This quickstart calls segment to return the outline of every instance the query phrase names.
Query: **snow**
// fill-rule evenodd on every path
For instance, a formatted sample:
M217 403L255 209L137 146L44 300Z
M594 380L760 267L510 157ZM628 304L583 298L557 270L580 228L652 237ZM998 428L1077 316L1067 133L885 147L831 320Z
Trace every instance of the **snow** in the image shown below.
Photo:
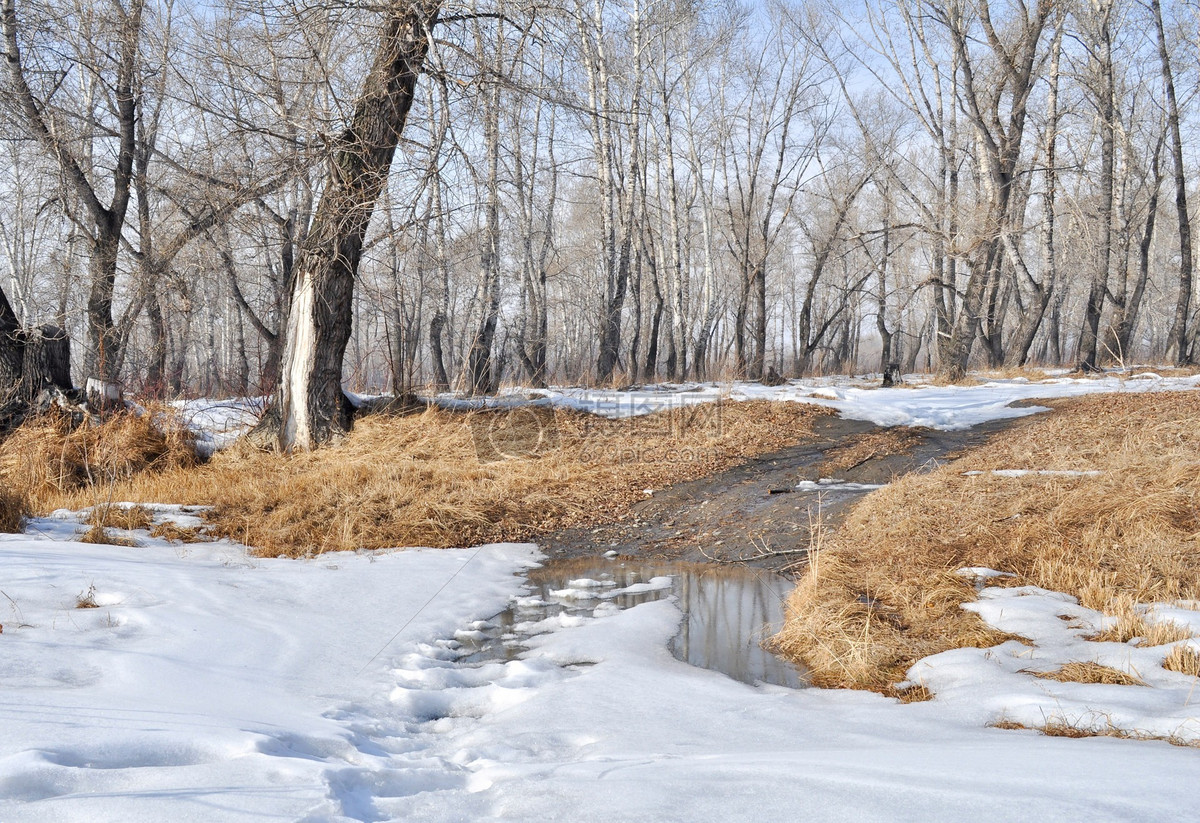
M905 705L872 693L746 685L675 659L667 648L682 615L671 598L621 610L616 595L671 585L669 577L618 589L601 575L575 578L553 597L577 597L578 612L555 614L517 576L539 561L536 546L507 544L439 551L417 549L324 555L308 560L258 559L233 542L174 545L139 530L134 547L79 544L80 513L63 511L31 523L26 535L0 535L0 819L6 823L97 821L423 821L756 821L769 818L831 821L1172 820L1192 815L1200 753L1158 740L1070 739L990 727L999 721L1035 727L1052 723L1200 741L1200 683L1161 667L1174 645L1200 650L1197 638L1157 647L1087 640L1114 621L1060 593L1030 587L990 588L1002 574L982 567L959 570L981 590L978 601L965 605L998 629L1027 638L986 649L959 649L917 661L906 677L933 690L935 700ZM1095 391L1197 388L1200 378L1114 377L993 382L968 388L922 386L883 390L834 379L769 389L746 385L665 387L633 393L558 390L499 401L556 403L618 414L633 408L760 396L833 405L841 414L883 422L953 428L1033 411L1010 402ZM1064 683L1036 677L1069 661L1095 662L1131 673L1144 687ZM246 423L246 404L197 405L188 411L214 443ZM467 654L495 626L488 620L511 606L521 619L504 634L509 655L480 661ZM1200 631L1200 602L1144 606L1143 618ZM166 504L149 506L156 520L195 526L199 511Z
M465 551L415 551L326 555L308 562L256 559L232 544L169 545L139 532L141 547L95 546L69 541L79 526L65 519L34 521L30 535L0 537L0 820L186 820L299 819L333 793L331 768L346 776L372 757L353 717L370 718L396 656L422 639L450 637L466 615L486 616L503 608L519 586L512 573L533 562L532 546L491 546ZM76 609L77 600L91 589L97 608ZM420 607L445 585L429 609Z
M198 449L203 456L209 456L214 452L227 446L254 426L266 407L269 398L260 397L223 400L202 399L176 402L173 406L184 422L197 438Z
M865 484L841 480L834 478L821 478L816 481L801 481L794 487L798 491L856 492L869 491L884 488L884 484Z
M1118 373L1098 376L1052 376L1035 382L1025 378L989 380L975 385L936 386L923 383L921 377L908 375L906 385L892 388L878 388L878 379L828 378L793 380L780 387L769 387L756 383L719 383L665 384L629 391L568 388L517 391L488 402L493 405L550 404L578 409L609 417L627 417L721 400L740 401L755 399L814 403L836 409L841 416L885 426L920 426L943 430L961 430L996 420L1026 416L1046 409L1035 405L1012 406L1016 403L1105 392L1135 392L1193 390L1200 388L1200 375L1165 378L1153 373L1140 373L1127 377Z
M984 474L1001 477L1016 478L1030 475L1039 476L1087 477L1100 476L1102 472L1095 470L1038 470L1016 469L1002 469L986 471L971 471L963 472L962 476L980 476Z
M0 537L0 821L487 820L759 820L763 811L822 820L955 820L974 814L990 820L1070 818L1153 820L1177 818L1192 806L1196 751L1163 743L1105 739L1072 740L987 728L997 718L1038 726L1048 718L1119 723L1151 734L1199 735L1190 678L1160 669L1166 650L1082 640L1108 620L1061 595L1030 589L986 589L975 607L986 620L1035 642L950 652L920 661L908 675L938 692L933 702L906 705L869 693L748 686L675 660L666 648L681 615L669 599L620 611L608 597L617 590L592 578L573 579L578 591L601 596L589 616L559 615L519 628L534 635L520 658L467 665L459 646L492 626L485 620L513 601L535 619L544 603L523 595L518 573L538 556L532 546L499 545L467 550L342 553L305 561L256 559L231 543L173 546L138 532L141 547L93 546L70 540L81 526L65 514L36 522L28 535ZM1092 686L1040 680L1025 671L1051 669L1062 659L1091 659L1136 673L1149 687ZM1182 605L1152 609L1152 618L1200 626L1200 614ZM99 608L74 607L90 588ZM182 514L166 506L155 506L156 517Z
M1125 733L1200 742L1200 711L1195 678L1163 669L1162 662L1176 645L1188 645L1200 652L1200 640L1186 640L1155 647L1131 643L1099 642L1087 639L1115 623L1114 618L1081 606L1074 597L1034 587L984 588L977 601L963 607L976 612L991 626L1027 639L1030 645L1014 640L989 649L959 649L922 659L908 671L908 681L928 686L948 709L982 724L1007 720L1031 727L1059 724L1097 731L1118 730ZM1097 663L1143 680L1144 686L1065 683L1034 676L1038 673L1053 672L1069 661ZM1176 622L1200 633L1200 612L1174 607L1146 610L1147 619Z

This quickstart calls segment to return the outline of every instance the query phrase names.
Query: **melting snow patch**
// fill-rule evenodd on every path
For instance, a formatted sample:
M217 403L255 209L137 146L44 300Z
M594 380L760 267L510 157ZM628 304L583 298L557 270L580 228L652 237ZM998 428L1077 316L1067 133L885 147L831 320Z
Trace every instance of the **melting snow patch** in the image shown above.
M976 470L963 472L961 476L981 476L985 474L1002 477L1011 478L1023 477L1028 475L1043 476L1086 477L1101 476L1103 472L1096 470L1037 470L1015 469L1001 469L997 470L981 471Z
M801 481L794 487L800 491L869 491L884 488L884 484L870 484L856 483L837 479L823 478L816 481Z
M947 709L982 724L1008 722L1032 728L1067 727L1090 733L1159 738L1186 743L1200 743L1200 707L1194 702L1195 679L1163 668L1164 659L1180 644L1198 645L1194 639L1154 647L1089 640L1114 624L1116 619L1080 605L1075 597L1031 586L982 589L977 602L964 604L963 608L975 612L993 628L1024 638L1026 642L1010 641L988 649L956 649L917 661L907 673L908 682L925 685ZM1073 676L1059 673L1069 663L1088 664L1121 672L1139 685L1117 685L1097 682L1050 679L1040 675ZM1176 607L1155 606L1143 609L1145 619L1200 627L1200 613ZM964 576L986 578L1000 575L992 569L959 569Z
M984 567L966 567L957 569L955 573L960 576L972 579L982 580L1017 576L1013 573L1009 572L1003 572Z

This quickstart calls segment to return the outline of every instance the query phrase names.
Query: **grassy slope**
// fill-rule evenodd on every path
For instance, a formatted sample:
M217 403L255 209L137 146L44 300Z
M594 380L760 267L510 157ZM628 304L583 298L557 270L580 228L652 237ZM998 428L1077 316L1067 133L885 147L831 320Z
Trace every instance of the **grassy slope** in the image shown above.
M817 556L788 603L788 621L774 644L784 653L809 665L818 685L888 690L918 658L956 647L993 645L1002 638L959 604L974 599L974 587L953 572L961 567L982 566L1016 574L1000 585L1035 585L1076 595L1085 606L1124 616L1122 634L1131 637L1145 631L1132 606L1137 602L1200 599L1200 394L1101 395L1058 403L1054 413L1027 418L982 447L929 474L908 476L864 499ZM1097 472L1091 476L1037 475L1006 477L989 473L997 468Z
M324 551L401 546L464 546L493 541L524 540L546 530L599 522L619 516L648 489L701 477L809 437L813 419L829 412L807 404L756 402L703 405L615 422L567 410L507 414L430 411L411 417L368 417L341 445L291 457L241 447L224 452L202 467L168 453L130 466L88 467L87 455L115 457L158 448L143 421L115 421L101 430L68 433L50 423L24 429L0 446L0 476L7 486L25 489L35 511L89 506L110 501L165 502L215 506L210 523L216 534L236 538L266 555L304 556ZM497 460L479 459L481 440L526 456Z

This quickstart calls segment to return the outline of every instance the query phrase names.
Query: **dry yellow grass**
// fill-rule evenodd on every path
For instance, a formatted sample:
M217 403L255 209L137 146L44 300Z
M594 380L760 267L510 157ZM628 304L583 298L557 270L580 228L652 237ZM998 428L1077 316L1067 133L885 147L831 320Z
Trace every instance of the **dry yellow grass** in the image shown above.
M786 627L774 640L775 648L809 666L816 684L886 690L919 658L952 648L995 644L1001 636L959 605L975 598L974 588L954 571L965 566L983 566L1015 574L997 585L1035 585L1076 595L1085 606L1115 613L1132 602L1197 599L1200 584L1200 394L1165 394L1095 396L1058 404L1056 412L1029 418L954 462L926 475L911 475L865 498L816 558L790 598ZM1007 477L989 473L996 468L1101 472L1092 476L1038 475Z
M1175 735L1159 735L1141 731L1120 728L1107 721L1102 725L1090 725L1080 722L1073 722L1060 718L1054 718L1041 725L1031 726L1007 719L1003 719L987 724L992 728L1007 730L1033 730L1050 737L1062 737L1076 739L1095 737L1111 737L1119 739L1148 741L1153 740L1166 742L1179 747L1200 748L1200 741Z
M27 496L23 492L7 488L0 488L0 533L19 533L22 528L24 519L29 513L29 504Z
M92 544L126 546L135 546L136 542L131 538L115 534L107 528L101 525L92 525L89 530L76 539L80 542Z
M1069 682L1087 684L1126 685L1145 685L1144 681L1134 676L1120 670L1093 662L1080 662L1074 661L1063 664L1060 668L1053 671L1036 673L1035 677L1062 682Z
M140 505L124 506L109 504L102 504L92 508L87 521L92 527L106 528L115 528L125 530L150 529L152 525L152 513L145 507Z
M1200 678L1200 654L1194 649L1186 645L1176 645L1163 661L1163 668L1172 671L1194 677Z
M202 542L213 539L205 528L181 527L171 521L152 525L150 529L151 537L182 543L191 543Z
M27 422L0 443L0 484L27 496L32 510L44 511L66 497L77 492L80 508L116 499L104 493L114 485L131 479L194 466L198 463L193 445L181 427L160 425L162 420L170 420L159 411L160 422L157 426L148 415L118 414L98 425L87 422L73 427L66 416L52 413Z
M1143 613L1137 609L1134 599L1127 595L1122 595L1110 600L1105 610L1118 619L1109 628L1085 638L1092 641L1126 643L1137 639L1139 646L1160 646L1191 638L1195 635L1186 627L1169 621L1148 621Z
M102 487L59 484L56 492L37 496L38 510L94 506L99 490L107 500L212 505L209 527L214 534L240 540L264 555L306 556L326 551L403 546L460 547L484 542L527 539L543 531L611 519L645 496L643 490L699 477L799 441L811 433L811 420L826 412L810 405L760 402L704 405L627 420L610 420L564 410L462 413L433 409L410 417L368 417L338 446L290 456L237 447L217 455L204 466L179 465L162 471L135 472ZM6 445L0 449L0 474L8 461L21 461Z

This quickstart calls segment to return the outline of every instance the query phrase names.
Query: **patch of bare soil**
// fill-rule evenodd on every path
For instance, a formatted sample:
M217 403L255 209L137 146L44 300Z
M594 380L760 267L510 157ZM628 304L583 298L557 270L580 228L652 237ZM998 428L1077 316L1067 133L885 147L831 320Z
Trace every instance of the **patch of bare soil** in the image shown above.
M935 469L947 455L984 442L989 435L1005 426L1007 421L956 433L914 428L881 428L865 422L824 415L813 422L812 436L802 442L694 480L643 490L644 498L610 523L548 532L538 537L539 546L553 557L584 557L614 551L623 556L695 562L742 562L782 572L792 571L805 562L810 547L838 524L847 510L875 485L882 485L911 472ZM845 482L820 485L821 479Z

